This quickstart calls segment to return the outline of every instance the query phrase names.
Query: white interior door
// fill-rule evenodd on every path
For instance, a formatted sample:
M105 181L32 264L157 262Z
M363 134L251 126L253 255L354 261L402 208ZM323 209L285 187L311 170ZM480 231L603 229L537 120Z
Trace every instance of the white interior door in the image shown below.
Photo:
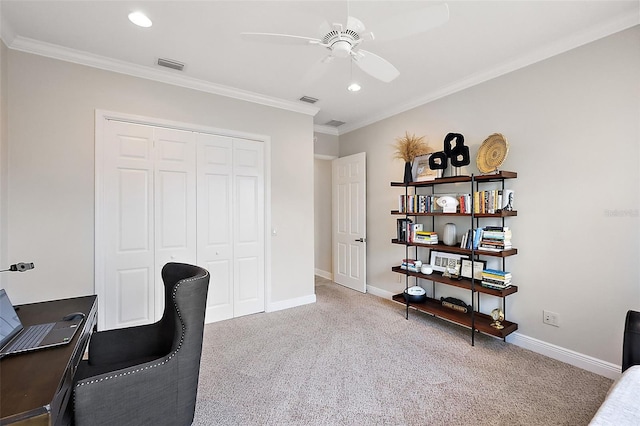
M366 157L365 152L333 160L332 167L333 255L333 277L335 282L361 292L366 292Z

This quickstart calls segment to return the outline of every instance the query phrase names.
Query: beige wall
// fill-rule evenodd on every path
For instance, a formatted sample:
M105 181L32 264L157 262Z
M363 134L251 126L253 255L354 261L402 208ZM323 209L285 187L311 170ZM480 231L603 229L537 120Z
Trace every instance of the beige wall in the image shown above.
M508 220L519 255L506 261L520 291L507 299L507 316L519 324L518 336L533 339L620 366L623 322L627 309L640 309L639 243L640 155L640 54L640 26L625 31L355 131L340 136L340 157L363 151L367 152L369 174L367 186L368 218L368 285L390 292L399 292L404 288L390 268L403 258L404 248L390 243L395 233L395 219L388 212L396 207L398 190L391 188L389 182L402 180L403 164L393 159L392 142L406 131L426 136L432 147L440 148L447 132L462 132L474 160L480 143L491 133L502 132L510 142L510 153L502 169L518 171L518 179L509 185L514 189L518 217ZM560 315L560 328L542 324L542 310L550 310ZM483 298L481 304L486 309L492 308L492 302ZM478 172L473 159L469 172ZM458 228L469 228L462 222Z
M331 165L331 160L338 157L339 151L339 136L325 133L314 132L314 153L315 157L314 168L314 195L315 217L314 229L315 239L314 243L315 251L314 261L316 274L329 279L332 278L332 208L331 182L332 178Z
M4 269L8 266L7 249L7 210L8 206L7 199L8 177L7 157L8 139L8 128L7 123L8 119L7 106L8 93L7 74L7 57L8 53L6 45L0 39L0 269ZM6 280L5 274L0 274L0 287L4 287Z
M331 160L315 159L314 164L314 199L315 221L314 225L315 243L315 256L314 260L316 273L317 274L326 278L332 278L332 188L331 184L332 178L332 164Z
M267 295L267 302L286 305L287 301L314 298L313 239L303 238L313 220L313 151L313 124L311 116L260 105L15 51L8 50L9 117L8 146L9 153L8 222L9 234L6 238L11 259L36 262L36 269L24 274L12 274L8 283L14 303L20 303L94 293L94 111L98 109L269 136L271 140L271 218L278 235L270 237L272 293Z
M330 157L337 158L339 151L339 137L336 135L328 135L330 134L316 132L314 135L314 154L324 157Z

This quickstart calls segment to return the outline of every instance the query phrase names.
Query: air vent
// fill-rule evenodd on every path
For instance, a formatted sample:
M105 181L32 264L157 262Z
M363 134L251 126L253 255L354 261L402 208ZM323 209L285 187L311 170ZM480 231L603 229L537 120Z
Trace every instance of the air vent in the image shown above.
M335 127L338 127L344 124L345 124L345 122L337 120L332 120L328 122L324 125Z
M318 99L308 96L303 96L298 100L312 104L316 103L318 100Z
M157 62L158 65L180 71L182 71L184 67L184 64L173 60L167 59L159 58Z

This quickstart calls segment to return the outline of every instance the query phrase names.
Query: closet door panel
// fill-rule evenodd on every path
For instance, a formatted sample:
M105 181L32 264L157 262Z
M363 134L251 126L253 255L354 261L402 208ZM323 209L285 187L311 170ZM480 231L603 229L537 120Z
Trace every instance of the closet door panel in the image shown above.
M156 321L164 308L164 294L162 290L164 286L161 275L161 271L164 265L169 262L196 263L196 138L193 132L161 128L154 128L155 156L155 199L154 210L155 232L156 310Z
M104 249L103 267L96 268L103 273L102 279L105 283L104 292L98 299L101 316L100 329L109 329L133 326L152 322L155 317L155 288L153 212L154 192L153 130L148 127L113 121L108 121L105 127L105 142L102 148L101 166L104 171L102 179L98 179L99 191L103 198L102 203L104 210L99 214L103 222L102 242Z
M233 208L232 199L233 175L232 150L233 140L227 137L201 134L198 138L198 198L197 203L198 219L197 252L199 265L207 265L211 275L207 303L206 321L210 322L233 318L233 258L234 254L232 237L233 229Z
M240 316L264 311L264 175L263 144L255 141L239 139L234 139L234 210L238 219L234 225L234 246L235 250L234 275L234 316Z

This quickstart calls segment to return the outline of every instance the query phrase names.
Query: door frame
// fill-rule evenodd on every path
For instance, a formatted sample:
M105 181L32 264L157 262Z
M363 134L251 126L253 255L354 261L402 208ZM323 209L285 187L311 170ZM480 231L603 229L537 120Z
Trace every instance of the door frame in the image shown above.
M271 300L272 289L271 274L271 261L272 257L270 232L272 228L271 205L271 140L270 136L175 121L111 111L95 109L95 122L94 145L95 151L94 164L95 170L94 174L95 184L94 214L94 292L99 296L105 294L106 289L104 263L104 243L105 239L103 211L105 192L103 177L104 173L104 153L103 148L106 142L104 136L104 127L107 121L119 121L127 123L217 135L252 140L264 143L264 259L265 304L264 309L266 313ZM103 330L106 319L105 297L98 297L98 329Z

